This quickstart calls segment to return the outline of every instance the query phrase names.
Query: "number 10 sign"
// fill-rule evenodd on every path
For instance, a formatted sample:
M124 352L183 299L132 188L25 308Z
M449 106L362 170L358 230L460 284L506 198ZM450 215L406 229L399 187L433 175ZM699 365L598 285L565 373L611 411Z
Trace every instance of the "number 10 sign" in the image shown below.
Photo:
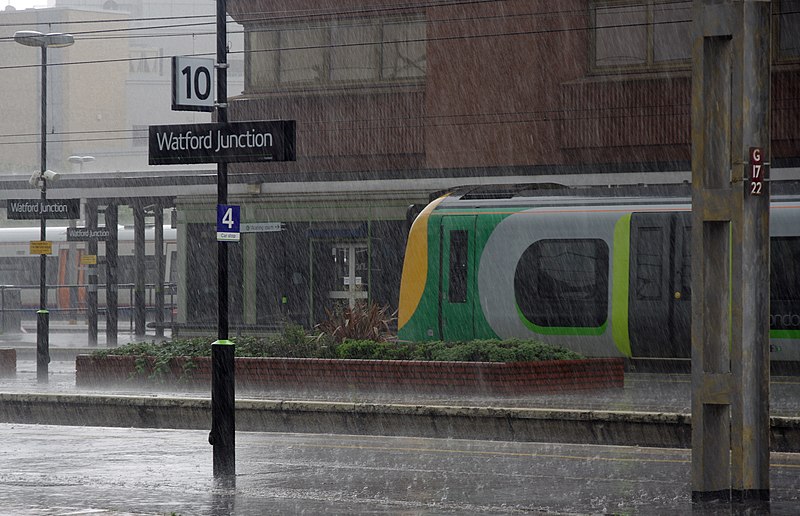
M210 112L214 110L213 79L213 72L215 68L215 59L180 56L173 56L172 61L172 111L206 111Z

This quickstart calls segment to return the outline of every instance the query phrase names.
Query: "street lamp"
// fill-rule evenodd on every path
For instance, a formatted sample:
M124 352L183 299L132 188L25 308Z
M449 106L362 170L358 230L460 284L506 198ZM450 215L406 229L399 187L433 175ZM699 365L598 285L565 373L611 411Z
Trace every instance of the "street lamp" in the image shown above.
M71 34L55 33L46 34L36 31L18 31L13 35L16 42L26 46L41 47L41 163L40 172L31 177L31 183L40 183L42 205L40 209L40 239L46 242L46 215L45 210L47 181L57 179L58 175L47 169L46 158L47 104L47 47L57 48L66 47L74 44L74 38ZM49 348L49 314L47 310L46 287L46 254L41 254L40 259L40 307L37 313L37 379L39 383L48 383Z
M68 161L72 163L79 163L79 169L80 173L83 173L83 164L95 161L95 156L80 156L74 155L68 157Z

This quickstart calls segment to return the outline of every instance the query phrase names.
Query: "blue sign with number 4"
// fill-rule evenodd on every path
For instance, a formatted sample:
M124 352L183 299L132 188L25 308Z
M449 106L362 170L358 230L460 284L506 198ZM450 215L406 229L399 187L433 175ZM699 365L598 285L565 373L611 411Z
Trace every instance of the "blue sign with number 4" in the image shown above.
M234 205L217 205L217 234L218 240L237 240L240 232L240 206Z

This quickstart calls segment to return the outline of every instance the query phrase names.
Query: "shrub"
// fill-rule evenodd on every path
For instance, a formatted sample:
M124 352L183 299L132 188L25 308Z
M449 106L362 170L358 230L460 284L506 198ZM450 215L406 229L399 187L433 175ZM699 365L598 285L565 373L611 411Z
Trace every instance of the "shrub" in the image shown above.
M318 348L324 344L307 335L304 329L298 325L287 325L281 335L269 338L250 336L237 337L232 339L236 346L235 356L272 357L276 356L287 357L303 357L316 356Z
M207 339L199 338L168 341L161 343L152 342L146 343L133 343L119 347L95 352L93 356L123 355L136 357L136 376L146 376L152 380L160 380L165 377L169 369L169 361L176 356L196 357L203 356L210 356L211 350L211 342ZM183 366L186 371L195 366L190 361Z
M365 359L388 360L408 360L413 359L413 354L409 345L403 344L369 341L371 340L348 340L334 347L336 358L347 359Z
M448 343L438 342L431 343L427 349L423 349L425 360L461 361L511 362L526 361L553 360L570 360L583 358L583 356L570 350L545 344L538 342L512 339L503 341L499 340L479 340L467 342Z
M386 306L381 307L374 303L368 303L359 300L352 308L348 306L332 311L325 309L327 319L315 327L323 334L332 338L335 342L340 343L346 340L368 340L378 342L384 342L391 336L390 325L395 319L396 314L386 315L390 307Z
M309 337L300 326L288 326L280 336L267 338L249 336L234 338L236 357L274 357L407 360L466 361L507 362L551 360L569 360L585 358L579 354L563 348L551 346L539 342L514 339L508 340L482 340L448 343L439 341L417 343L377 342L373 340L344 340L337 343L332 335ZM213 338L177 339L160 343L135 343L115 348L95 352L94 356L117 355L133 355L139 357L137 363L141 375L149 371L145 357L155 357L155 363L151 376L159 376L166 371L169 359L176 356L198 357L210 356ZM194 366L188 362L187 367Z

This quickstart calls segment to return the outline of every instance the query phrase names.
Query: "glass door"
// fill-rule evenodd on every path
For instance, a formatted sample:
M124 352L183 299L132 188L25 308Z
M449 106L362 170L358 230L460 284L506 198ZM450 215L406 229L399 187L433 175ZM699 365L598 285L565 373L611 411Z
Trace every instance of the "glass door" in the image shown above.
M331 256L333 263L333 280L331 289L327 293L334 306L345 306L354 307L358 300L364 300L368 299L369 265L368 247L361 243L336 243L331 246Z

